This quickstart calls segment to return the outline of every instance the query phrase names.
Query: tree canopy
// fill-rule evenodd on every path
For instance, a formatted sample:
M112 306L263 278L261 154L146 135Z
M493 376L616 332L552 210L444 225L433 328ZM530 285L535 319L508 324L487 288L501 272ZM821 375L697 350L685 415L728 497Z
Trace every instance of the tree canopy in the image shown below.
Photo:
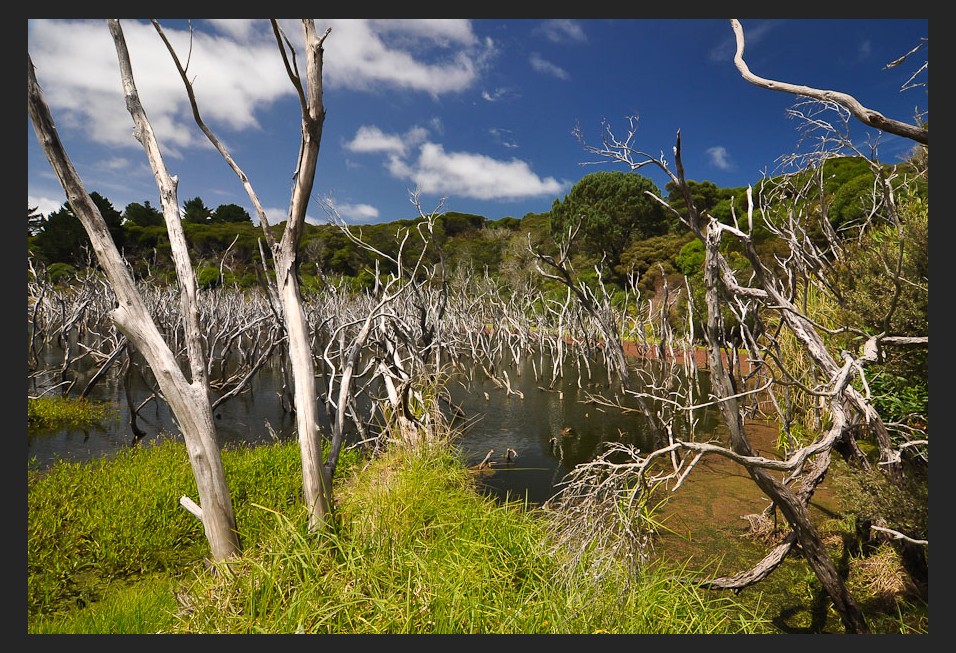
M633 172L601 171L584 176L562 200L554 200L551 211L551 233L557 239L567 238L567 232L579 226L578 243L581 252L597 258L606 255L615 262L633 240L662 235L669 231L669 223L660 204L646 193L660 196L660 191L652 180Z

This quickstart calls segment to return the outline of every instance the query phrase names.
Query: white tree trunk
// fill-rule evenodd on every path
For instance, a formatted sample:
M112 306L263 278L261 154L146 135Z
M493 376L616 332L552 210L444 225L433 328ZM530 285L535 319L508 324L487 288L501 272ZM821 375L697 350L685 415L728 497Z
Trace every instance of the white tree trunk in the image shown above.
M177 258L177 269L182 287L193 290L183 294L183 312L192 318L186 321L193 381L188 381L148 312L131 276L109 233L105 221L84 187L63 146L37 80L32 62L28 54L28 110L39 142L60 182L75 213L85 228L97 257L117 297L117 306L111 315L118 327L149 364L184 436L202 507L202 521L213 560L220 560L239 554L240 547L234 514L220 456L198 340L198 321L195 303L195 280L188 262L188 252L176 250L185 244L169 234L175 256L185 256L189 275L183 278L184 267ZM110 27L115 37L124 77L128 69L128 57L118 24L111 20ZM167 177L165 186L157 175L165 206L172 202L178 216L175 182ZM137 124L144 129L139 135L154 165L162 166L161 160L153 160L153 154L158 152L147 124ZM138 103L131 75L125 81L128 105L136 121ZM171 213L166 212L168 226Z

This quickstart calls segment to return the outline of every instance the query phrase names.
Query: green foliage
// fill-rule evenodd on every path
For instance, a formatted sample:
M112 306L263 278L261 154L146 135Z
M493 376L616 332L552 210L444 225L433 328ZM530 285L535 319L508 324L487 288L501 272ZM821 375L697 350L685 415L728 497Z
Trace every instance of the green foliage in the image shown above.
M90 240L81 222L69 202L65 202L60 209L48 215L45 221L39 223L37 233L30 240L32 250L40 259L47 263L65 263L79 267L87 265L93 256ZM108 200L94 191L89 196L100 212L117 247L122 248L125 238L121 215Z
M53 284L69 283L75 279L78 273L77 268L67 263L59 262L50 264L46 268L46 275Z
M98 599L87 605L85 600L78 598L77 603L83 605L82 609L66 613L39 614L28 626L29 634L74 634L105 635L124 634L131 635L148 633L153 634L168 632L176 623L176 613L180 607L176 597L178 582L173 576L161 574L146 576L134 583L128 584L118 581L111 584Z
M674 277L677 272L674 262L684 246L695 239L690 231L679 234L668 234L634 241L620 256L621 264L615 269L621 277L627 274L639 274L638 288L643 292L650 294L654 293L661 279L665 276L678 285L684 285Z
M80 428L90 426L113 415L115 411L115 406L81 398L76 399L59 396L47 396L37 398L29 397L27 401L27 421L29 430L50 430L68 428Z
M929 415L929 395L927 379L919 377L904 377L883 371L873 375L868 381L873 405L879 413L884 422L905 423L916 428L924 427L925 416ZM856 386L862 390L857 381Z
M112 203L106 198L94 191L90 193L90 198L99 210L106 224L113 241L118 249L122 250L125 240L125 234L122 224L123 221L121 213L113 207Z
M661 205L646 194L661 195L654 181L635 173L601 171L584 176L562 200L554 200L551 211L551 234L555 239L566 240L569 230L581 224L577 240L582 252L597 258L607 253L611 262L617 261L626 247L633 241L662 235L668 232L670 227Z
M199 265L201 261L209 261L218 266L223 257L227 256L227 263L240 264L246 266L255 261L258 254L257 238L262 235L260 230L250 222L245 223L230 223L184 224L184 229L195 265Z
M928 539L929 501L929 487L926 477L920 474L912 474L895 484L877 469L845 469L845 464L839 461L834 463L842 472L833 476L833 481L846 517L861 522L881 523L884 527L895 530L915 539Z
M858 325L869 334L884 332L894 335L927 336L929 317L929 254L928 203L918 196L902 196L899 213L900 227L883 222L866 231L862 239L848 243L846 254L834 268L834 277L845 291L842 316L844 323ZM924 349L915 351L893 348L887 352L886 365L890 375L928 379L928 355ZM904 281L897 286L887 270L895 270L899 264Z
M871 170L865 172L837 188L830 201L829 210L829 219L836 229L845 225L862 225L870 214L870 208L873 203L874 183L875 179Z
M220 204L212 213L209 220L214 223L244 223L251 222L252 218L246 209L236 204L231 203L229 204Z
M91 252L89 239L82 224L73 212L68 203L64 203L60 209L49 214L41 225L37 233L30 241L34 252L40 259L49 264L58 263L66 263L77 267L85 265Z
M207 547L201 523L178 504L181 495L196 497L196 485L182 441L162 438L153 443L123 450L114 457L81 464L59 462L46 471L28 471L28 610L31 615L54 612L81 601L88 605L101 598L113 581L160 573L178 576L201 563ZM272 530L272 522L259 506L294 513L301 508L301 464L297 442L288 442L223 450L223 461L243 544L251 547ZM357 458L353 451L344 453L338 467L346 474Z
M183 206L182 217L184 223L193 224L207 224L210 220L212 214L212 210L204 204L203 200L199 197L195 197L186 201Z
M28 207L28 237L33 236L38 233L42 225L44 218L43 214L38 211L38 207Z
M143 204L135 203L131 203L126 206L124 210L124 218L132 224L140 227L163 226L165 225L164 217L161 211L151 205L148 199Z
M217 575L206 574L188 591L192 604L175 631L182 633L228 633L389 634L762 632L762 618L721 597L705 597L690 586L668 581L664 575L649 574L629 587L621 576L600 587L562 585L553 579L563 562L546 548L544 522L520 504L499 504L475 491L472 475L450 449L440 446L415 450L393 450L361 467L337 493L337 527L318 538L309 535L299 513L272 512L273 533Z
M119 452L114 460L104 458L88 464L59 463L45 472L29 471L28 476L28 612L52 612L67 602L91 603L101 595L104 585L114 579L185 567L202 557L204 543L201 524L177 504L183 494L195 495L195 487L185 450L179 443L167 442L161 446L148 447L149 455L141 456L136 448Z
M183 443L165 439L92 463L64 464L28 475L28 631L32 633L608 633L752 633L768 631L763 617L728 598L699 593L692 585L675 582L670 574L649 572L638 580L610 576L601 587L562 585L553 579L563 563L546 545L543 516L519 503L501 505L476 491L473 477L453 450L443 445L415 451L397 449L374 460L361 462L352 451L342 455L335 487L336 515L332 529L310 535L301 501L301 466L296 441L223 451L223 461L236 508L244 554L219 566L215 575L203 570L203 526L177 503L181 494L196 495Z
M490 220L486 221L486 226L490 229L506 229L512 231L519 231L523 222L519 219L514 217L504 217L498 220Z
M471 234L481 229L485 223L485 217L472 214L466 214L455 212L448 212L439 216L436 220L436 226L441 227L446 237L453 237L468 233Z
M696 274L701 270L705 260L705 250L703 242L696 238L682 247L675 261L677 267L680 272L688 276L692 276Z
M204 265L197 268L196 273L196 279L198 287L202 289L209 289L217 287L221 285L223 280L218 267Z

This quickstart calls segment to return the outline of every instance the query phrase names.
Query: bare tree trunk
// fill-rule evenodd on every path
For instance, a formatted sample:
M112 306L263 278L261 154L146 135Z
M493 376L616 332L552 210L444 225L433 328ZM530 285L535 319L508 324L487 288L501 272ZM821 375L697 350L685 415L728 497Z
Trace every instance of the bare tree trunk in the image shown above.
M928 128L915 126L885 117L878 111L865 107L854 97L848 94L831 90L825 90L768 79L756 75L751 72L743 57L745 46L744 34L742 27L737 19L730 20L736 39L735 65L743 78L750 83L762 88L808 97L822 101L832 101L848 109L859 120L863 123L890 133L902 136L928 146Z
M746 465L747 472L782 512L793 530L808 563L834 603L848 632L865 633L870 632L861 609L846 587L827 551L820 535L810 519L807 506L786 486L761 467ZM720 312L719 294L720 274L719 255L720 229L708 228L706 236L705 271L704 275L707 309L707 322L708 360L714 394L720 398L719 407L723 420L729 431L731 449L742 456L753 456L754 452L745 433L742 416L732 375L725 369L720 346L723 330L719 322ZM678 162L680 158L679 148L675 148Z
M114 37L121 66L128 107L137 125L137 134L147 151L159 184L181 287L183 306L193 317L187 324L192 381L187 380L145 306L132 278L108 231L105 221L84 187L63 146L35 75L32 59L28 56L28 109L37 137L73 208L89 236L98 260L110 281L117 298L117 305L112 314L115 323L131 343L147 360L176 418L185 440L202 507L202 521L213 559L218 561L239 554L241 549L232 505L220 456L198 340L195 300L196 283L181 234L175 183L166 173L133 84L128 55L118 21L112 20L109 24Z
M321 528L329 512L332 470L323 465L323 446L319 424L313 353L297 274L297 251L303 228L313 185L325 114L322 96L323 43L330 30L320 38L315 31L314 19L303 19L307 67L305 83L301 78L294 58L290 61L286 48L291 48L276 20L272 19L273 31L288 74L298 93L302 112L301 141L287 223L280 243L276 243L270 231L268 218L250 182L222 144L202 121L191 85L184 69L158 23L154 19L153 24L173 58L188 93L196 122L241 180L256 209L265 239L272 254L279 299L289 343L289 355L294 384L295 413L302 464L304 501L308 509L310 529L317 530Z

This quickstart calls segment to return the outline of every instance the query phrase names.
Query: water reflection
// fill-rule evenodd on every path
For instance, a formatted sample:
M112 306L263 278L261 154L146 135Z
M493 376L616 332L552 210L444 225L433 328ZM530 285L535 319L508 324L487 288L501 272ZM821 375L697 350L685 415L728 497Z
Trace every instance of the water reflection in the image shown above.
M653 446L640 413L620 411L589 401L589 394L621 399L625 405L635 406L613 392L596 363L583 373L574 363L565 363L561 377L552 380L550 363L538 366L528 359L506 370L513 391L509 393L483 374L459 375L447 381L446 388L460 416L452 423L462 432L456 443L469 465L476 465L488 457L487 473L480 475L484 489L498 498L524 500L540 505L554 494L555 487L575 465L593 459L606 441L628 442L646 451ZM130 428L129 408L121 382L111 379L99 383L89 397L116 405L115 417L93 428L28 436L28 463L31 469L44 469L59 459L81 462L112 454L139 441ZM285 409L278 389L282 388L280 368L276 365L261 369L246 392L223 403L214 411L218 436L223 445L262 443L295 437L295 417ZM139 414L138 426L145 432L142 442L179 432L165 402L152 400ZM129 391L133 405L138 405L152 394L144 382L133 375ZM712 428L713 416L703 415L702 429ZM321 411L322 427L328 432L328 416ZM546 368L548 379L534 373Z

